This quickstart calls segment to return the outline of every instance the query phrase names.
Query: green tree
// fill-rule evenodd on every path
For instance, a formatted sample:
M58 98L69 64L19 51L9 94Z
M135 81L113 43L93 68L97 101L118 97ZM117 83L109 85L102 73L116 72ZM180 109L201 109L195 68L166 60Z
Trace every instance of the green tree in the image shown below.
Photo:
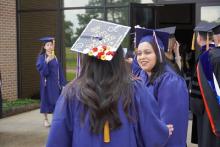
M73 29L73 23L70 21L66 21L64 18L64 26L63 24L64 30L64 39L65 37L64 42L65 47L71 47L71 46L73 42L73 35L74 33L72 27Z
M73 40L75 41L77 38L81 33L85 27L92 18L104 19L104 9L86 9L85 12L85 14L79 14L78 13L77 18L79 22L79 27L77 28L76 29L75 35ZM128 25L128 16L129 12L128 7L126 8L108 8L107 11L107 20L113 22L120 24L127 25ZM114 5L115 7L120 6L124 6L122 5L129 6L127 5L131 2L140 2L140 0L106 0L110 6ZM97 4L99 4L103 3L104 0L90 0L87 6L97 6ZM128 40L127 38L124 44L128 45Z

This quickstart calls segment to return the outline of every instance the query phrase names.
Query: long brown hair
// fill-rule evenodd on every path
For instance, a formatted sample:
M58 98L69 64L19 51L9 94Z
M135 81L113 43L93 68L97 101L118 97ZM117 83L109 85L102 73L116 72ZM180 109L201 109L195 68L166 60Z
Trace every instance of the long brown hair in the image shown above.
M64 96L71 99L75 94L81 103L82 103L84 107L84 111L82 113L82 121L86 120L85 119L85 115L89 112L90 128L92 132L97 134L103 131L105 121L109 121L110 127L113 130L119 128L122 124L118 112L118 104L120 100L123 106L124 112L129 119L129 113L132 102L133 92L133 88L131 83L132 81L126 65L123 56L123 52L122 47L119 47L114 58L110 61L102 61L93 57L87 56L88 55L83 56L82 63L82 67L80 76L73 82L66 87L64 92Z
M152 72L151 76L149 78L149 83L153 84L153 83L156 79L158 77L163 73L164 73L165 63L165 56L163 50L160 50L162 55L162 62L160 62L160 59L159 50L156 44L155 40L154 40L150 42L149 42L153 49L156 55L156 63L151 72Z

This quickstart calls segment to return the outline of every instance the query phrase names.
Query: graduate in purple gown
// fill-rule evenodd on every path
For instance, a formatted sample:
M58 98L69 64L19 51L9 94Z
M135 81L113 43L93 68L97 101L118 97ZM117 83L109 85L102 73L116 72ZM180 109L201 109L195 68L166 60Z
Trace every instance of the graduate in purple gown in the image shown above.
M93 26L93 22L102 23L94 25L106 30L106 27L119 29L120 34L111 34L103 35L103 42L99 41L100 46L91 48L87 56L85 49L83 52L81 71L79 77L67 85L64 89L57 103L47 143L47 147L163 147L167 142L173 130L173 125L167 125L160 120L158 106L155 100L140 80L132 78L129 73L123 57L123 51L121 46L115 49L111 43L105 42L105 37L115 38L117 39L121 37L114 37L123 34L125 34L129 31L129 27L127 27L93 19L89 24L78 40L73 46L73 50L81 52L79 48L82 46L74 45L83 40L84 42L84 34L90 34L90 25ZM117 42L119 46L122 40L113 40L113 43ZM102 34L102 30L97 34L93 32L95 37ZM86 45L90 43L94 45L96 43L88 41ZM103 27L106 23L111 26Z
M201 47L202 45L201 49L205 49L199 57L197 67L197 73L198 83L201 93L201 105L198 100L191 104L192 110L204 110L202 111L192 111L195 113L197 121L198 137L198 147L219 147L220 145L220 107L220 69L220 49L219 45L220 41L220 24L214 23L201 22L196 28L196 31L198 31L197 42ZM210 39L212 39L212 33L216 47L212 47L208 44ZM203 42L199 40L202 38Z
M44 123L45 128L50 126L47 116L48 113L53 113L55 106L57 100L60 94L63 87L65 86L66 82L62 68L57 58L54 53L54 46L55 46L53 37L44 37L39 40L44 43L43 44L41 51L38 57L36 65L37 69L40 74L40 94L41 100L40 109L40 113L43 113L45 118Z
M168 147L185 147L186 145L187 130L188 122L189 99L187 87L184 79L175 72L165 61L164 56L164 52L167 46L168 42L169 34L153 30L146 29L140 28L136 28L136 42L138 46L136 54L138 63L142 69L140 73L141 78L152 93L155 97L158 103L161 119L164 123L172 123L175 129L172 135L165 146Z

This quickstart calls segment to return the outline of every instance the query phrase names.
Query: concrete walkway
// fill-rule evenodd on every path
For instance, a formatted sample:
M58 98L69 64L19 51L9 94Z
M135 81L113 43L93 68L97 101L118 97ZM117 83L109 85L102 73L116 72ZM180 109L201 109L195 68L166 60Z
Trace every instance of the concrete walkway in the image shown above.
M43 115L40 114L39 109L13 116L1 119L0 120L0 146L3 147L44 147L47 139L47 136L49 129L44 127L43 124ZM49 114L49 118L51 121L51 117Z
M39 109L13 116L1 119L0 120L0 146L3 147L44 147L46 142L49 129L44 127L43 124L43 116L39 113ZM188 136L187 142L188 146L189 147L197 147L197 145L191 144L189 138L190 138L191 130L191 121L189 121ZM51 115L49 115L49 119L51 120Z

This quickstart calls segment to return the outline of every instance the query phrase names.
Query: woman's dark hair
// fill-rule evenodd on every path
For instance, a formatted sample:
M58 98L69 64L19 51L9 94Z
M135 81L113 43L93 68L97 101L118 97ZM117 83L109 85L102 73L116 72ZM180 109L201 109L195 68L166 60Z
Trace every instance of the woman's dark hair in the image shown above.
M41 49L39 53L39 55L41 55L45 53L46 52L44 48L45 44L44 42L41 47Z
M152 46L154 51L156 55L156 63L151 72L151 76L149 78L149 83L152 84L153 84L153 83L156 79L158 77L163 73L164 73L165 61L165 56L163 50L160 50L161 52L162 58L162 62L160 62L160 59L159 50L156 44L154 40L151 42L149 42L151 46Z
M74 93L77 93L77 97L84 107L84 111L81 116L82 116L81 121L85 121L85 116L89 111L90 128L92 132L97 134L103 131L104 123L108 120L110 125L111 130L119 128L122 124L120 120L118 109L118 102L122 103L125 114L129 118L130 107L132 103L133 89L131 82L132 81L123 57L123 51L121 45L116 53L114 57L111 61L103 61L90 56L84 55L82 61L82 66L81 70L80 75L73 83L68 86L66 93L66 97L69 98L73 97ZM69 88L78 87L74 90Z

